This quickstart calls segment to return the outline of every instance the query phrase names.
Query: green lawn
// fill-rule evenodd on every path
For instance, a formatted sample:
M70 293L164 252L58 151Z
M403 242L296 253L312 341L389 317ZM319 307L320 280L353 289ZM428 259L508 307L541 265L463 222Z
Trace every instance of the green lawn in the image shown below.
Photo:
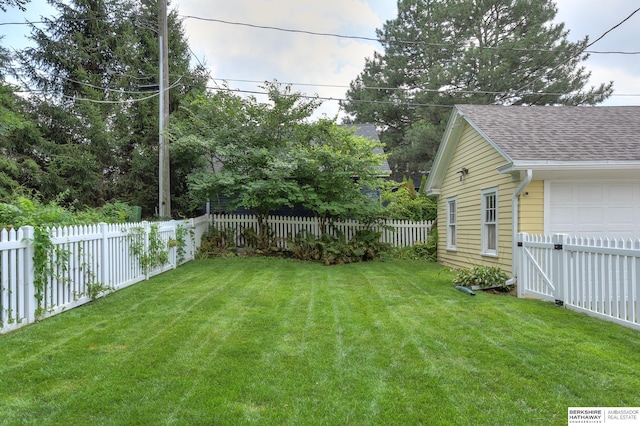
M402 261L366 263L332 267L273 258L234 258L197 261L69 312L0 337L0 424L194 424L345 425L374 424L477 425L566 424L568 406L640 406L640 333L545 303L501 295L479 294L472 298L451 286L452 274L433 263Z

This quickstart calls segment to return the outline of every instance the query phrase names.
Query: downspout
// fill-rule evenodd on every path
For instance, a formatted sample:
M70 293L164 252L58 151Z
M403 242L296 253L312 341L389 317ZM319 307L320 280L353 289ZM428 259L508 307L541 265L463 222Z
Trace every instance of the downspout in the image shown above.
M513 193L512 200L512 277L504 285L514 285L517 279L517 267L515 254L517 250L517 236L518 232L519 196L524 188L532 181L532 169L527 169L523 180Z

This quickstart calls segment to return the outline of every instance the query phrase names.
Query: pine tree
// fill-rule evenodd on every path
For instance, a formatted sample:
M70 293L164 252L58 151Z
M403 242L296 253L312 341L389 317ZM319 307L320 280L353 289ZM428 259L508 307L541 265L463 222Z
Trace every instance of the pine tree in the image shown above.
M398 0L398 17L387 22L376 33L385 51L367 59L363 72L351 83L344 106L354 122L375 122L385 129L381 139L389 146L390 162L396 176L409 175L414 176L427 169L439 143L452 106L457 103L520 105L579 105L600 103L612 93L612 82L585 89L590 75L580 64L588 57L584 52L589 39L573 43L568 41L564 24L554 22L557 10L552 0Z
M42 143L36 125L27 118L23 110L24 102L15 92L16 87L8 84L5 77L10 67L10 56L7 50L0 47L0 202L20 188L36 188L42 179L43 171L38 161L38 148Z
M149 215L157 203L157 186L158 98L153 96L158 90L157 2L149 0L50 0L58 15L44 20L44 28L33 26L31 37L36 45L22 51L19 55L26 81L44 95L31 98L33 115L41 125L43 136L54 143L48 161L49 179L42 189L46 199L66 190L66 201L93 206L115 199L142 206ZM171 92L173 110L191 90L204 90L205 77L201 70L191 70L189 49L175 10L169 20L172 83L179 83Z
M0 0L0 8L3 12L7 12L7 7L16 7L20 9L21 10L25 10L26 6L25 5L31 0Z

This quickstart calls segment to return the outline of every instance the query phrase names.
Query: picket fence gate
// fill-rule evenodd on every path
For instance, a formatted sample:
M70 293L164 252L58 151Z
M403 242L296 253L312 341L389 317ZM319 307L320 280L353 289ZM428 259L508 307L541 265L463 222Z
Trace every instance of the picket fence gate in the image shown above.
M521 232L517 237L516 261L518 288L518 297L529 296L553 301L561 306L640 330L640 305L638 299L640 292L640 239L613 239L590 237L569 236L565 234L543 235L530 235Z
M34 228L27 226L18 229L0 230L0 333L4 333L86 303L109 292L124 288L176 267L194 258L203 236L209 229L210 217L206 215L194 219L153 223L105 224L48 228L49 237L54 249L48 251L48 258L45 265L47 272L38 292L34 259ZM152 232L156 233L163 247L167 249L168 259L165 264L154 267L146 267L134 250L136 245L146 251L149 247L149 237ZM184 230L184 245L180 248L169 242L176 239L179 228Z
M354 220L348 220L333 223L327 227L327 233L336 236L341 233L348 240L352 238L358 230L371 229L381 233L380 241L396 247L406 247L426 242L433 225L433 221L424 221L418 222L394 220L389 220L372 226L364 224ZM291 217L270 215L267 220L272 237L278 247L287 249L287 238L296 236L300 232L305 231L316 236L321 236L320 223L318 217ZM220 230L232 230L236 238L235 244L244 247L247 243L242 233L247 229L258 230L258 221L256 216L249 214L214 214L212 220L213 226Z

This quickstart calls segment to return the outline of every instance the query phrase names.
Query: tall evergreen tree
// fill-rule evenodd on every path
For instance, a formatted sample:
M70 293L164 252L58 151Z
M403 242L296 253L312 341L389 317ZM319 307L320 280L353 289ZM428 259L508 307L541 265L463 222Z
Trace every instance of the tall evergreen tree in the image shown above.
M115 142L110 133L112 118L119 102L125 101L127 95L121 92L122 78L116 71L123 68L122 57L117 53L127 51L125 44L133 44L127 36L126 5L110 0L73 0L69 2L50 0L59 13L56 17L43 18L44 28L32 26L31 40L36 44L21 51L20 58L25 76L31 86L42 92L42 96L32 97L34 115L41 124L43 136L55 144L48 161L49 179L42 189L44 197L52 197L66 190L68 200L89 205L97 205L113 197L109 183L113 181L116 169Z
M555 23L557 8L552 0L398 0L398 18L386 22L376 33L385 51L367 59L363 72L351 83L344 106L353 121L377 123L385 130L381 138L388 146L390 164L396 176L416 175L427 169L436 151L452 106L457 103L470 103L516 105L578 105L599 103L612 94L612 82L585 89L590 75L581 64L587 57L584 51L588 43L587 38L575 43L567 41L568 32L562 23Z
M5 77L9 68L10 60L8 51L0 47L0 200L10 195L20 187L32 189L37 188L43 177L43 171L38 161L40 150L39 146L43 143L34 123L26 117L23 110L24 101L14 93L16 88L8 84Z
M7 11L7 7L17 7L21 10L25 10L26 9L25 5L31 0L0 0L0 10L1 10L5 12Z
M121 175L117 182L116 191L120 198L133 204L143 206L146 214L152 214L158 203L158 119L159 99L155 97L148 101L131 103L119 111L116 120L116 133L120 142L118 156L125 160L121 166ZM159 47L157 35L158 21L157 0L143 0L138 2L132 28L133 37L136 41L137 56L130 58L130 69L127 73L130 77L131 90L157 90ZM170 114L178 110L179 106L198 93L203 93L206 89L207 74L202 66L190 67L190 49L180 20L176 11L172 10L168 17L168 25L170 88ZM171 158L171 178L172 206L175 213L188 213L192 207L187 197L186 178L193 164L181 162L181 158Z
M69 201L90 205L99 205L114 198L143 206L147 213L152 213L157 200L149 189L157 186L158 96L158 85L157 2L150 0L49 0L59 13L56 17L44 19L44 28L32 27L32 39L36 45L21 51L20 57L26 78L32 86L43 92L42 96L32 98L34 115L42 125L43 136L55 143L49 161L50 178L43 192L49 197L66 189ZM191 71L189 64L189 50L179 21L174 11L171 15L169 32L172 62L170 68L173 75L172 81L187 83L171 91L173 109L194 85L203 90L205 78L201 71ZM156 84L152 91L148 90L150 84Z

